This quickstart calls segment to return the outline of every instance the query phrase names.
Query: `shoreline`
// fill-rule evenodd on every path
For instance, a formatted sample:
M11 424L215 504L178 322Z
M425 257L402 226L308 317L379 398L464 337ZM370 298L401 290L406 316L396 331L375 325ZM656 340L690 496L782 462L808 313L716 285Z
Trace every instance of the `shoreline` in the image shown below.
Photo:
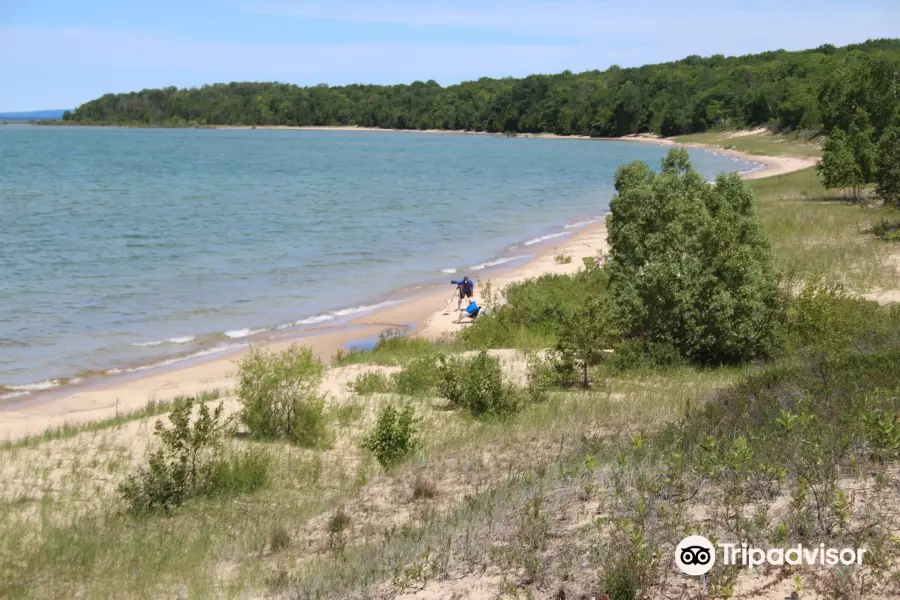
M241 346L185 356L159 366L149 365L126 373L103 375L65 384L0 401L0 439L14 439L39 434L50 428L94 421L141 408L151 399L164 402L180 395L195 395L208 389L231 389L236 362L252 348L262 347L277 351L296 343L310 346L319 357L327 361L338 351L354 342L375 337L389 329L406 329L412 334L435 340L462 327L453 323L457 313L443 314L449 291L445 285L420 285L418 294L411 294L396 304L378 307L342 322L304 329L294 329L275 336L276 330L267 331L268 336L233 340ZM608 251L605 219L601 216L597 221L588 223L561 239L549 238L536 246L529 261L483 269L485 277L479 278L480 271L476 273L476 298L480 301L481 279L489 279L495 291L511 283L548 273L573 273L582 267L584 258L596 255L598 250ZM770 177L812 166L817 159L785 157L761 157L701 144L679 144L667 139L643 136L607 139L539 134L538 139L573 139L635 142L698 148L752 163L764 163L765 169L741 173L745 179ZM570 264L555 264L554 256L562 252L573 257ZM499 134L468 132L398 130L425 133L447 133L485 135ZM363 128L313 128L330 130L341 129L355 131ZM374 131L391 131L378 129L362 129Z

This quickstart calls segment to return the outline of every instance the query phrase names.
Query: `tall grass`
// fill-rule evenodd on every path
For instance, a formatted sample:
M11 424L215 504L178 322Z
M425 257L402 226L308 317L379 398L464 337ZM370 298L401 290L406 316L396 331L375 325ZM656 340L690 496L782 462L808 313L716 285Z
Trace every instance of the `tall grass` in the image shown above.
M837 192L825 190L813 168L789 174L751 181L765 229L772 241L776 264L783 273L803 279L819 272L834 281L841 281L853 289L861 292L873 289L888 289L900 287L900 271L891 255L892 245L880 244L870 232L882 219L895 218L895 211L884 207L864 207L845 201Z
M133 411L121 413L109 418L78 424L65 424L61 426L48 429L41 434L0 442L0 451L12 449L34 447L42 443L57 440L70 439L83 433L100 431L106 429L117 427L126 423L164 414L177 407L194 400L205 403L221 398L224 394L221 390L215 389L202 392L194 396L178 396L170 400L149 400L143 408Z

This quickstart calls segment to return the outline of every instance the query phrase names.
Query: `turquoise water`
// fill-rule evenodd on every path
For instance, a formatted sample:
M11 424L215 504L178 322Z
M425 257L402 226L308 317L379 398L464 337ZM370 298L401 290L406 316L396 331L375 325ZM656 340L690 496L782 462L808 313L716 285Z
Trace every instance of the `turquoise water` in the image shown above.
M503 260L524 260L541 244L534 240L557 240L607 210L616 166L638 158L656 167L667 149L656 145L392 132L165 130L0 126L0 384L6 397L55 385L54 380L83 372L152 365L176 355L216 352L276 328L330 324L384 302L397 301L418 285L447 280L451 271L473 275ZM725 157L692 151L695 167L706 176L754 167Z

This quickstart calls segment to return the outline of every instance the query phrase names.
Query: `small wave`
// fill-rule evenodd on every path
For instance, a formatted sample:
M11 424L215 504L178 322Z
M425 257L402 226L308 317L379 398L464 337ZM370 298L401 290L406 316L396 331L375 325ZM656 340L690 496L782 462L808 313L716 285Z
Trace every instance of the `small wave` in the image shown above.
M164 340L144 342L133 343L132 346L144 347L157 346L169 343L172 344L181 344L188 343L194 340L196 336L185 336L181 337L175 337Z
M228 337L233 339L246 337L267 331L269 330L265 328L255 329L243 329L226 331L225 334Z
M120 369L116 368L107 370L106 373L111 375L115 374L140 372L152 369L166 366L180 362L189 360L240 348L246 347L246 344L230 344L223 346L218 346L186 355L171 358L157 362L130 368Z
M456 268L447 268L445 269L441 269L442 274L443 273L450 274L454 274L458 271L457 270Z
M8 393L0 394L0 400L6 400L27 395L31 393L30 391L17 391Z
M604 221L602 217L598 217L598 218L581 221L577 221L573 223L566 225L564 229L574 229L586 226Z
M386 307L398 304L401 301L386 301L373 305L366 305L357 307L353 307L334 311L334 316L346 316Z
M496 266L520 259L525 257L519 256L515 256L511 257L506 257L497 259L492 261L488 261L480 264L469 267L470 270L482 270L489 267Z
M324 315L319 315L305 318L297 321L293 324L298 325L313 324L322 322L334 319L334 315L328 314L322 314Z
M20 392L24 392L41 391L54 388L60 386L60 380L48 380L41 382L19 385L15 385L7 386L8 389Z
M563 231L565 232L560 232L546 235L524 242L524 245L528 246L536 244L552 239L564 236L571 235L572 231Z

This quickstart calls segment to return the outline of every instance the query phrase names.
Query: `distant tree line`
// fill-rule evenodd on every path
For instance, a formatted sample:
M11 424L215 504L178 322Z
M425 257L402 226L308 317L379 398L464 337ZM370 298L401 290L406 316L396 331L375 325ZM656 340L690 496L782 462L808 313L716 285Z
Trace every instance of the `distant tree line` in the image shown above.
M122 94L107 94L63 115L66 122L179 126L243 125L248 126L355 126L406 129L437 129L521 133L552 133L564 135L619 136L649 131L667 136L704 131L711 128L767 125L783 129L814 129L839 125L846 116L835 108L845 89L829 84L837 73L848 73L865 61L896 59L900 54L900 39L881 39L839 48L829 45L801 52L775 51L737 57L690 57L674 62L631 68L611 67L607 70L498 79L485 78L444 87L432 81L400 85L299 86L281 83L241 83L217 84L189 89L165 88Z

